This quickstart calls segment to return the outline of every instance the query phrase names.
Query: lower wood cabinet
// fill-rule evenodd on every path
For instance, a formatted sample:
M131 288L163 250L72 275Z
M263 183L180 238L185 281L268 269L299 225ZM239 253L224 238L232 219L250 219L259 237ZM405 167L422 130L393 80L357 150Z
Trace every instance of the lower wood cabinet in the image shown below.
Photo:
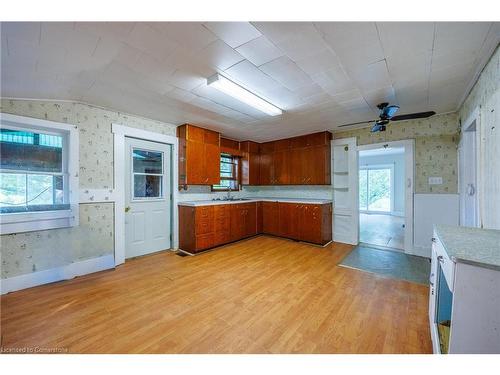
M259 202L215 205L205 206L179 206L179 249L192 253L196 253L201 251L262 233L323 245L332 240L332 204L311 204L272 202Z
M278 203L279 211L278 218L279 224L279 236L307 242L324 245L332 240L332 204L312 204L290 203Z

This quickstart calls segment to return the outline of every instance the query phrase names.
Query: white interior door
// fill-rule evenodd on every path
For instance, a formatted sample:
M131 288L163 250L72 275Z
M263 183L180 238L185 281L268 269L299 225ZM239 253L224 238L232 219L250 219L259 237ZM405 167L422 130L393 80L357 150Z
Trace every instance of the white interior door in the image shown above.
M170 145L130 138L126 138L125 157L126 162L125 169L125 257L130 258L171 248L171 162L172 154Z
M333 211L333 240L337 242L346 243L356 245L358 241L359 218L358 195L358 160L357 143L356 138L346 138L332 141L332 178L333 200L334 204Z

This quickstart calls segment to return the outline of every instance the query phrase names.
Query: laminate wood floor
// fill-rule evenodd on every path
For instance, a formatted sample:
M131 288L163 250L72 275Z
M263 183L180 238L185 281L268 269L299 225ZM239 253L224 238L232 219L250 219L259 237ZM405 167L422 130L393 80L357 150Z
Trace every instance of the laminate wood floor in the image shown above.
M428 287L404 281L390 279L356 270L338 267L337 263L351 250L351 245L333 244L322 248L279 238L258 236L194 257L180 257L168 251L128 261L116 269L8 294L1 297L1 335L3 348L61 348L71 353L430 353L432 349L428 324Z

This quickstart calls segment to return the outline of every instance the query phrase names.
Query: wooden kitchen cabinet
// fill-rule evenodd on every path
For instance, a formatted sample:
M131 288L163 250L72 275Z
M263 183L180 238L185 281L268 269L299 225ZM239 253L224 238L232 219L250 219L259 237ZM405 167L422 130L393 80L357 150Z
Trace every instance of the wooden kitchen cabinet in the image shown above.
M328 243L332 240L332 204L308 204L262 201L264 202L241 203L199 206L179 206L179 248L193 254L210 248L246 238L262 233L279 236L321 245Z
M242 185L260 185L260 161L259 144L255 142L249 141L245 141L241 143L240 147L243 154L241 163L242 167Z
M232 241L235 241L244 238L256 235L257 233L257 203L246 203L244 204L233 204L231 208L231 227L230 236Z
M262 202L262 233L274 235L279 236L279 207L277 202Z
M272 172L272 185L286 185L290 184L290 149L282 149L284 150L275 151L273 155Z
M332 240L332 204L312 204L290 203L279 202L279 236L322 245L326 244Z
M260 157L260 185L273 185L274 179L273 168L274 152L261 152Z
M177 127L177 135L179 139L179 188L185 188L189 185L209 185L218 184L220 180L220 134L216 132L187 124Z
M278 203L279 210L278 214L279 230L279 236L294 239L300 239L299 228L300 208L301 204L291 203L282 203Z

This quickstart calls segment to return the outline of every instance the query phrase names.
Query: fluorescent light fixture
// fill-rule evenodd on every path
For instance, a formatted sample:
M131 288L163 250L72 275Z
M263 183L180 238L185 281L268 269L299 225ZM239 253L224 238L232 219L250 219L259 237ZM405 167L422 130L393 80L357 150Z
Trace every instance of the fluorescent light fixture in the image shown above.
M272 116L281 115L283 111L279 108L273 105L249 91L225 77L217 73L207 79L207 85L215 88L261 111Z

